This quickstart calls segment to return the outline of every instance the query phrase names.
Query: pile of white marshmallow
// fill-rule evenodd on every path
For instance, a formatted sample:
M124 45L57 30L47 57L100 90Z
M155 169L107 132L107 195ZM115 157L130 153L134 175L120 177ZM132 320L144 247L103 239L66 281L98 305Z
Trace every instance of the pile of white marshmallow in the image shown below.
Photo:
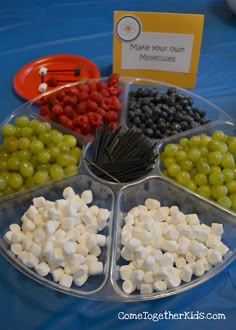
M166 207L161 205L159 201L148 197L143 205L139 205L131 209L124 218L125 223L121 231L121 245L122 243L121 256L130 263L120 266L120 277L123 281L122 288L126 294L130 294L136 290L140 290L140 294L150 294L156 291L162 291L178 287L182 282L190 282L193 275L197 276L201 276L214 265L218 264L229 249L221 240L221 236L223 233L223 225L218 223L213 223L209 226L199 222L198 214L185 214L181 212L177 206Z
M8 243L13 254L19 258L24 265L30 268L34 268L39 275L44 277L51 273L54 281L67 288L71 287L72 283L80 287L86 282L90 275L98 275L103 273L103 264L98 258L102 252L102 248L107 244L107 237L99 233L106 227L110 214L110 210L103 208L99 208L97 205L87 206L93 202L93 194L91 190L85 190L80 195L76 194L71 187L66 187L63 192L63 198L53 202L41 197L34 198L33 203L26 211L22 217L22 225L15 224L11 224L9 230L4 236L5 241Z

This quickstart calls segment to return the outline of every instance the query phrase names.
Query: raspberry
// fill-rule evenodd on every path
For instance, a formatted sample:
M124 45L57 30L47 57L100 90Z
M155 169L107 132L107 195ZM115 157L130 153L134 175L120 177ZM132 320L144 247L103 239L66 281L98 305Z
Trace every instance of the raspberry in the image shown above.
M104 114L106 115L104 116L107 122L113 122L117 121L118 117L118 116L117 112L113 111L108 111Z
M110 110L118 111L121 110L122 105L118 97L114 96L113 95L110 99L111 103L110 106Z
M64 105L68 105L75 106L78 102L77 96L72 96L66 95L63 99L63 103Z
M96 86L98 91L102 91L100 90L105 89L107 88L106 83L102 81L98 81Z
M105 116L106 112L103 108L99 107L98 107L96 111L96 113L99 113L103 118Z
M110 95L109 90L104 88L105 89L100 90L100 94L105 98L109 97Z
M72 106L68 105L64 106L64 114L68 116L69 118L73 118L75 113L75 112Z
M102 101L101 106L104 110L109 110L110 108L111 102L110 98L106 98Z
M87 102L87 108L90 112L91 111L95 112L96 111L98 107L97 103L92 100L89 99Z
M80 91L78 97L80 102L81 101L87 101L89 98L89 94L85 91Z
M108 78L108 84L109 88L110 86L114 86L118 85L119 81L119 74L115 73L111 74Z
M89 98L94 101L98 104L100 104L102 102L103 98L103 97L99 92L95 91L93 91L90 95L90 96Z
M85 113L87 110L87 103L85 102L81 102L77 104L76 111L81 114Z
M54 105L53 106L51 110L52 114L56 117L57 117L63 114L63 107L58 103L57 103Z
M102 117L99 113L89 112L88 111L88 116L90 124L95 127L96 127L100 126L103 122Z
M50 115L49 107L46 105L42 105L40 108L40 115L42 116L46 116Z
M77 126L81 128L82 128L82 129L87 127L89 123L89 119L87 115L78 115L74 118L74 122L75 126Z

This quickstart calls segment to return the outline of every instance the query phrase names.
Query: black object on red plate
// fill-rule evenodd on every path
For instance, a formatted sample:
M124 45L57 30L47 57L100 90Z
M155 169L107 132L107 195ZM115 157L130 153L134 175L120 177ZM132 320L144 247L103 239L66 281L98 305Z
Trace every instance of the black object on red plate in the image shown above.
M34 98L40 95L38 89L41 82L41 77L38 70L42 67L45 67L49 70L60 70L57 74L57 80L66 80L71 82L79 80L83 78L89 79L98 78L100 77L100 71L94 63L88 59L80 56L68 54L56 54L39 58L33 61L28 63L19 70L14 77L13 82L13 87L16 93L24 99L29 100ZM73 70L79 69L80 67L80 75L78 76L75 75ZM45 83L51 76L49 71L45 78ZM50 90L50 85L47 89ZM72 70L70 72L65 70Z

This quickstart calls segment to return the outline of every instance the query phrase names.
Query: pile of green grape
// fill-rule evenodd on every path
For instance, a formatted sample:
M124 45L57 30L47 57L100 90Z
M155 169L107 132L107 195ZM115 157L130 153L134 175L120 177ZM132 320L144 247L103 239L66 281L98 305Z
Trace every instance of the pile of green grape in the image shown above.
M172 143L166 145L160 155L160 161L164 168L163 173L185 187L200 194L205 197L215 201L225 208L236 211L236 137L226 135L222 130L215 130L211 136L204 134L195 135L189 138L181 138L176 144Z
M64 134L51 126L49 122L44 122L37 119L32 119L25 115L22 115L15 118L13 122L3 125L1 133L0 156L0 196L7 195L24 189L31 186L45 183L50 180L54 180L62 178L67 175L75 174L78 169L78 163L81 157L81 148L78 144L75 136L68 134Z

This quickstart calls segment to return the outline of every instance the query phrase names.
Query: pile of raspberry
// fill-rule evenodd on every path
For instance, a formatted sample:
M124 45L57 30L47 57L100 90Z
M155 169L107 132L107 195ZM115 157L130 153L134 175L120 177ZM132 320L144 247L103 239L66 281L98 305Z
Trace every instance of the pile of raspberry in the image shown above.
M89 137L94 135L96 128L103 124L105 124L114 129L118 127L118 123L122 106L120 99L122 93L122 89L119 85L119 75L114 73L109 76L106 82L97 80L89 80L74 86L69 86L49 95L43 96L40 100L40 115L56 122L69 129L74 131L79 134Z

